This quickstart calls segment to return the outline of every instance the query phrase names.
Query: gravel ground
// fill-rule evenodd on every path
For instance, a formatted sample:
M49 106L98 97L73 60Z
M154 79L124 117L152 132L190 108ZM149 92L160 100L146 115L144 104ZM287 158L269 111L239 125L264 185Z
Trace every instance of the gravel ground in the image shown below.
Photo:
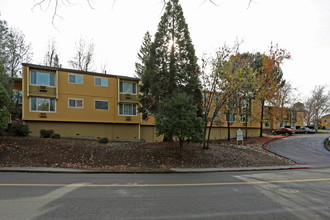
M0 138L0 167L47 167L87 169L120 172L162 172L167 171L171 168L208 168L241 167L275 166L292 165L292 162L268 152L262 148L262 144L281 137L277 137L249 138L245 143L246 146L237 146L235 139L230 142L224 141L216 141L212 142L209 150L203 150L201 144L197 143L193 143L185 144L182 155L179 154L179 147L177 142L143 143L133 143L113 142L105 144L101 144L94 140L68 139L50 139L30 137L15 137L5 136Z

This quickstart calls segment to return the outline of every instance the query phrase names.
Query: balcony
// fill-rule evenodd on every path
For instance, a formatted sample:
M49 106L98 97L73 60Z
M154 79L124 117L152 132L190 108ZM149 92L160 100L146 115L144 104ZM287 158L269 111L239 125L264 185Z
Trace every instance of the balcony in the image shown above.
M120 93L119 102L124 103L138 103L138 99L137 95L133 94L121 94Z
M54 87L43 86L35 85L30 85L29 88L29 94L30 96L47 97L56 97L56 88Z

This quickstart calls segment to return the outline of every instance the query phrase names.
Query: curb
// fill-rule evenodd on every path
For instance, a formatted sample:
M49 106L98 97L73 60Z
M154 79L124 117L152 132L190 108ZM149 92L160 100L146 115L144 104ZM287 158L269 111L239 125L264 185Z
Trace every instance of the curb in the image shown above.
M232 172L255 171L265 171L284 170L307 169L311 169L311 166L301 166L293 165L295 166L261 167L252 167L230 168L193 168L189 169L179 168L172 168L168 170L158 171L146 172L148 171L133 171L123 172L109 171L87 170L71 169L61 168L29 167L4 167L0 168L0 173L3 172L29 173L52 173L75 174L146 174L150 173L154 174L177 173L201 173L224 172Z

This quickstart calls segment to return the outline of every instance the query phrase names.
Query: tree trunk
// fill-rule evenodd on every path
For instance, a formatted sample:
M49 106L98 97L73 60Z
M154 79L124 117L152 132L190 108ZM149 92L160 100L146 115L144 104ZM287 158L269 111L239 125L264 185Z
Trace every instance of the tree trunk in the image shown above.
M248 138L248 110L244 110L246 111L245 114L245 140L249 139Z
M180 156L182 156L183 146L184 140L183 139L181 140L180 138L179 142L180 152Z
M227 117L226 115L227 119L227 141L230 141L230 128L229 113L229 109L227 112Z
M209 149L209 144L211 131L213 124L213 119L210 124L209 130L208 134L206 147L203 149Z
M263 125L264 111L264 102L265 102L262 98L261 103L261 113L260 128L260 137L264 136L263 135Z
M208 124L207 121L207 116L205 113L204 122L203 137L203 149L207 149L206 143L206 139L207 125Z
M173 136L169 135L164 135L163 142L173 142Z

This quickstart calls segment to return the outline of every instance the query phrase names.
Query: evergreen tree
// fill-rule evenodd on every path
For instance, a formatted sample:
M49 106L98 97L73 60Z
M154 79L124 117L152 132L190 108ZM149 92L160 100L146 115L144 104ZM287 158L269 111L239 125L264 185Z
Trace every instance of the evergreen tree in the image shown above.
M182 8L177 0L170 0L167 4L158 26L153 43L151 44L149 57L146 63L146 68L142 75L140 89L141 94L139 98L142 105L140 109L145 119L150 114L156 113L161 102L170 98L175 94L180 93L185 93L193 98L193 104L197 107L199 116L201 113L201 106L202 100L201 87L199 79L199 69L195 52L187 25L184 18Z
M192 99L184 93L180 93L175 95L168 100L160 104L159 109L155 116L157 121L156 126L158 136L159 135L172 136L176 137L179 141L180 150L180 154L182 154L183 145L184 141L198 141L202 139L202 131L203 127L202 118L196 116L197 106L191 105Z
M10 115L7 107L9 102L10 101L9 96L6 90L3 86L1 82L0 85L0 135L6 128L7 130L9 115Z
M8 76L6 73L6 69L5 65L7 60L6 55L6 49L8 45L7 41L8 33L8 27L6 21L0 20L0 82L7 90L9 81L8 80Z
M142 78L141 77L142 75L146 65L146 63L149 57L149 53L152 41L150 33L147 31L144 36L143 40L142 45L137 55L139 62L136 62L135 65L135 69L136 77Z

